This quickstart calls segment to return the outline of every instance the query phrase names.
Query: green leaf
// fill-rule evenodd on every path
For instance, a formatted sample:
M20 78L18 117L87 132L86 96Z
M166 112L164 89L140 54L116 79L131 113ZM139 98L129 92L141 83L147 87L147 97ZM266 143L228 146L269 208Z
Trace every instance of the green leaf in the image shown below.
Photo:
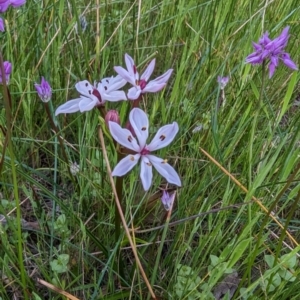
M246 288L241 288L240 291L241 298L244 300L247 300L248 298L252 299L252 297L253 293Z
M280 261L284 261L283 265L286 269L287 268L291 269L295 267L297 263L297 259L296 255L294 255L287 260L285 262L286 257L290 256L288 255L290 254L286 254L281 257Z
M295 86L297 82L297 72L294 72L292 76L288 86L287 91L283 100L282 108L278 119L278 123L279 123L281 119L287 110L288 109L288 105L290 100Z
M210 255L211 263L212 266L216 266L218 264L219 260L219 258L218 257L214 255Z
M250 82L252 90L256 98L256 100L259 100L259 92L253 80L250 81Z
M281 282L281 278L279 274L277 273L275 273L272 278L272 280L270 283L271 275L267 278L266 277L265 286L268 292L272 292L279 286Z
M67 254L62 254L58 256L58 259L56 259L50 262L50 264L52 271L59 273L63 273L68 271L68 265L67 267L69 260L69 255Z
M274 256L270 255L265 255L265 256L264 258L270 269L271 268L274 266L274 258L275 260Z
M42 298L41 298L34 292L32 293L33 297L33 300L42 300ZM0 299L2 299L1 297Z
M296 276L292 274L296 271L292 270L290 271L291 270L282 269L278 272L279 274L283 280L291 282L295 281L296 277Z
M228 257L232 251L233 248L236 240L236 237L234 237L225 248L222 252L219 258L219 261L223 261L228 258Z
M251 238L246 239L242 241L234 248L232 253L230 257L229 263L228 264L228 268L232 268L241 257L248 246L251 240L252 240L252 236Z

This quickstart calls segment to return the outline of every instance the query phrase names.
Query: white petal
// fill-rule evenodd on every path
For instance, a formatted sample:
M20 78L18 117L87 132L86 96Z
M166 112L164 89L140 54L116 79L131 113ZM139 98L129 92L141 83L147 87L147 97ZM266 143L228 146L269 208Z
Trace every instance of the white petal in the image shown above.
M100 85L98 84L103 85L101 84L106 85L110 85L110 84L114 77L112 76L110 77L105 77L101 79L101 80L97 82L96 80L94 83L94 87L98 88L97 87L97 85Z
M138 154L134 155L128 155L119 162L114 169L112 173L112 176L122 176L129 172L138 162L140 155Z
M150 81L142 91L142 93L146 93L149 92L154 93L159 91L163 89L166 85L166 83L162 83L158 84L154 81Z
M135 64L133 59L130 55L126 53L125 56L125 63L128 71L130 75L134 77L135 79L135 74L134 69L136 69Z
M165 72L165 73L153 80L156 84L166 83L169 79L173 71L173 69L170 69Z
M152 164L161 176L163 176L169 183L174 184L178 186L181 186L181 181L177 173L173 167L167 163L166 162L166 161L158 157L151 155L147 155L147 157Z
M139 142L140 148L141 150L145 147L148 136L149 123L148 118L145 112L142 110L138 108L133 108L130 113L129 117L130 123L136 135Z
M136 140L132 135L132 134L128 129L124 128L122 128L119 124L110 121L109 123L109 127L111 134L115 141L116 141L121 145L136 152L140 152L140 148Z
M140 86L135 87L135 86L131 88L130 88L128 92L128 97L130 100L134 100L138 99L142 91L140 87Z
M144 190L146 191L149 190L150 186L151 186L153 174L152 173L152 164L150 163L148 158L144 156L142 156L141 167L140 176Z
M99 105L104 103L103 99L102 101L102 96L100 92L96 89L96 87L92 85L86 80L85 80L77 83L75 86L78 92L82 95L86 97L91 99L93 102L97 102Z
M110 79L108 88L107 92L109 92L117 90L123 87L123 86L128 82L119 75L117 75L117 76Z
M90 84L87 80L83 80L85 81L81 81L75 84L75 87L80 94L89 98L91 98L93 96L92 93L94 89L94 86Z
M172 122L174 123L170 124L164 126L160 128L153 139L149 145L147 145L147 149L152 152L152 151L160 149L167 146L168 145L172 142L178 132L179 128L177 122Z
M73 113L79 111L79 102L83 99L79 98L78 99L70 100L63 104L58 107L55 112L55 116L59 115L57 114L68 113Z
M143 79L147 82L152 74L155 66L155 61L157 60L153 59L147 67L143 74L141 76L141 80Z
M114 69L120 76L128 82L135 86L136 84L135 76L130 74L129 72L122 67L118 66L115 66Z
M90 111L91 110L97 105L98 101L95 99L92 100L92 99L84 97L81 97L81 101L79 102L79 106L80 112Z
M105 93L101 95L103 95L102 99L105 101L108 101L115 102L123 100L127 100L127 99L126 95L124 91L112 91L109 93Z

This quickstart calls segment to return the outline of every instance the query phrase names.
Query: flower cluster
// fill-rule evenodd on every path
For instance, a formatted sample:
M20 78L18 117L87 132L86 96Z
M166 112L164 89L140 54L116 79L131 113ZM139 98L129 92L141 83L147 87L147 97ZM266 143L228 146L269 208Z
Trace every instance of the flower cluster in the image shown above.
M285 27L281 34L272 41L269 37L268 32L264 33L262 37L259 39L258 43L253 42L253 47L255 51L246 57L246 63L249 63L253 65L257 64L261 64L265 61L269 61L269 78L272 77L278 65L280 60L288 67L294 70L298 69L296 65L290 57L290 55L286 52L284 50L287 45L289 37L289 26Z
M55 114L56 116L62 113L86 112L91 110L96 107L103 106L107 100L108 101L113 102L125 100L139 100L141 94L149 92L153 93L162 90L166 85L172 73L173 69L170 69L162 75L153 80L148 81L154 70L155 64L155 58L151 61L146 69L140 77L132 57L125 53L125 62L127 70L120 66L116 66L114 69L119 74L115 77L111 77L105 78L93 85L86 80L78 82L75 87L81 96L77 99L71 100L60 106L56 110ZM127 82L134 86L128 90L127 97L124 91L119 91Z
M152 152L167 146L172 142L179 130L177 122L164 126L160 128L150 143L146 144L149 134L149 121L145 112L137 107L144 93L154 93L163 89L166 85L173 71L172 68L154 80L149 80L154 70L155 64L155 58L151 61L141 76L137 70L135 63L131 56L125 53L125 59L126 69L120 66L114 68L118 75L105 78L98 82L92 84L86 80L78 82L75 86L80 95L78 98L70 100L58 107L55 112L55 116L65 113L86 112L98 107L105 113L105 121L114 140L122 147L122 151L129 154L118 162L112 173L112 176L123 176L129 172L140 160L140 177L144 190L149 190L153 179L152 166L156 169L160 175L166 179L169 183L181 186L181 181L175 169L163 159L151 154ZM122 128L119 113L115 110L109 110L107 113L105 109L106 102L118 102L116 101L131 100L132 109L129 114L129 121L126 126L126 128ZM43 90L42 85L35 85L41 99L48 99L45 95L45 87ZM132 85L126 93L121 90L128 83Z
M24 3L25 5L26 0L0 0L0 13L4 13L9 7L10 6L15 7L15 8L23 5ZM5 30L4 21L1 17L0 20L0 31L4 32L3 31Z

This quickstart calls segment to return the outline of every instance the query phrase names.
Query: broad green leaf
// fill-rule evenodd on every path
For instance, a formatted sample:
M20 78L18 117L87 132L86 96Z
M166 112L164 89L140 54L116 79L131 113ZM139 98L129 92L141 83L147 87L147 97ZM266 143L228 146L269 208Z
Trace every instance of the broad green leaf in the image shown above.
M296 255L291 256L288 260L284 260L290 255L288 254L283 255L280 259L280 261L283 261L283 266L287 268L290 268L291 269L295 267L297 263L297 259Z
M278 273L279 273L279 274L283 280L292 282L295 281L296 277L296 276L292 274L296 271L292 270L281 269Z
M212 266L216 266L218 264L219 260L219 258L218 257L214 255L210 255L211 263Z
M274 256L270 255L265 255L265 256L264 258L270 269L271 268L274 266L274 258L275 260Z

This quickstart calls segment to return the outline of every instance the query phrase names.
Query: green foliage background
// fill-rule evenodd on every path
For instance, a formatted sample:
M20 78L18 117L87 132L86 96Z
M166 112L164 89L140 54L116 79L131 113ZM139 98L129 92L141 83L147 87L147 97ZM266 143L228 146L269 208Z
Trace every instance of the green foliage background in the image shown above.
M55 133L51 129L45 110L33 87L42 75L52 84L53 96L50 106L52 113L58 105L78 96L74 86L77 81L86 79L91 82L115 74L113 66L124 65L124 53L131 54L141 69L155 56L157 61L153 79L171 67L175 70L164 92L146 96L142 107L149 115L152 135L162 125L175 121L179 123L180 131L173 144L158 153L167 158L181 176L183 185L177 192L177 197L170 221L183 221L164 232L153 227L166 224L159 198L148 204L163 180L155 175L152 189L146 194L142 192L137 169L124 178L124 211L129 228L152 229L147 232L134 234L138 252L158 299L179 299L176 293L180 265L191 267L195 288L206 300L225 275L225 269L235 268L240 279L239 288L245 288L251 299L297 299L300 291L297 281L282 280L277 288L271 292L263 283L281 267L279 257L290 259L300 250L256 202L245 204L255 196L289 231L295 239L299 241L299 117L298 106L299 96L298 73L290 70L281 63L272 79L262 80L262 66L245 65L245 57L253 51L252 44L267 30L273 39L287 26L291 27L287 50L295 62L299 63L300 4L296 1L225 0L213 1L91 1L69 0L45 1L35 0L4 14L6 31L0 35L3 59L12 62L13 70L9 86L12 102L12 148L5 148L5 137L8 121L5 116L4 97L0 98L1 112L1 193L0 214L7 217L7 225L2 222L0 248L1 299L10 299L15 294L21 299L65 299L58 293L53 292L38 283L38 277L81 299L147 299L147 290L136 266L126 237L122 234L116 243L114 239L114 201L98 136L99 117L97 111L56 117L70 161L80 163L80 171L77 175L79 191L68 177L69 164L64 161ZM200 147L212 156L249 190L247 194L201 152ZM226 105L218 110L220 91L216 80L218 75L231 76L225 91ZM124 124L128 107L126 102L109 105L119 110ZM87 18L88 26L84 32L74 27L82 14ZM116 155L107 138L107 150L112 167L116 162ZM223 258L213 269L209 268L211 255ZM275 263L271 268L264 260L264 255L273 255ZM222 208L226 208L188 220L190 216ZM21 218L37 226L25 230ZM50 265L59 265L63 256L62 272L56 272ZM193 129L201 124L204 130L193 133ZM234 299L245 299L237 290ZM293 271L298 275L300 269L297 265ZM185 299L191 299L187 291Z

